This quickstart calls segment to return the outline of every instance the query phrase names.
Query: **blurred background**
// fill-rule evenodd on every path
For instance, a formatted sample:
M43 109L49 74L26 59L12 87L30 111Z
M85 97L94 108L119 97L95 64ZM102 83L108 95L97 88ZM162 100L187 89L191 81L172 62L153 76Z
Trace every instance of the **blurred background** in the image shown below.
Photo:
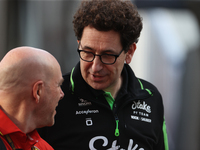
M136 0L131 1L135 3L143 20L143 28L140 39L137 45L137 49L130 65L138 77L145 79L153 83L158 88L162 95L165 109L165 117L167 126L169 145L169 150L200 150L200 99L200 10L200 1L196 0ZM46 50L53 54L59 61L63 74L67 73L75 66L79 59L76 49L78 45L74 34L72 22L74 13L81 1L71 0L0 0L0 61L9 50L19 46L32 46Z

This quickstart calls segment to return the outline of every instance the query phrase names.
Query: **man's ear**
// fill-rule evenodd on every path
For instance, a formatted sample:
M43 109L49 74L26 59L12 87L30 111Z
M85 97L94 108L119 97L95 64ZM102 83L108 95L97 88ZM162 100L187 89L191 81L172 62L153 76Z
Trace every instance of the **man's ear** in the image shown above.
M131 61L134 53L136 49L136 43L132 43L134 44L130 45L128 52L127 51L125 60L126 64L129 64Z
M35 82L33 86L33 96L36 103L39 103L41 97L43 85L44 84L43 81L39 80L40 81Z

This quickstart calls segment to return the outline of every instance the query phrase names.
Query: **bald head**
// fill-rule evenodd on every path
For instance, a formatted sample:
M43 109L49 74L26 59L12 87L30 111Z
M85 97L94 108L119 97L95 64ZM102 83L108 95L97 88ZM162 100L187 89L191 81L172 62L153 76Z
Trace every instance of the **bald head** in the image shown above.
M56 67L60 69L60 67L57 61L51 54L46 51L39 49L31 47L19 47L9 51L0 62L0 90L9 90L13 88L16 89L16 87L31 85L32 84L38 80L44 80L48 81L48 78L52 78L50 77L54 75L54 72L51 71Z
M63 80L60 66L56 59L52 55L46 51L39 49L31 47L19 47L9 51L0 62L0 107L6 114L24 133L28 133L39 127L54 125L54 121L55 109L58 104L58 102L64 95L61 89L60 85L62 84Z

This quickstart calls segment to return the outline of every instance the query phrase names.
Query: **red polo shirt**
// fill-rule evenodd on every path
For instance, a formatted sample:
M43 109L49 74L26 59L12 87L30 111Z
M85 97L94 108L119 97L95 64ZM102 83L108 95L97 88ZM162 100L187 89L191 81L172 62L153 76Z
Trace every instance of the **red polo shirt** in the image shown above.
M8 150L12 150L11 146L9 144L6 139L4 135L6 135L8 134L12 140L16 149L31 150L31 147L35 146L34 147L39 150L53 150L53 148L45 141L41 138L36 130L33 131L28 134L23 133L8 117L0 108L0 137L3 141L7 149Z

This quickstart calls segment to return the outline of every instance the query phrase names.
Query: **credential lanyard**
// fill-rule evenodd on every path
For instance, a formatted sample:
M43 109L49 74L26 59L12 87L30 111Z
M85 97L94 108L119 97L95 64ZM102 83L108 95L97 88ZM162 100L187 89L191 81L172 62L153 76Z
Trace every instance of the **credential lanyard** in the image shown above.
M16 149L12 140L9 135L5 135L5 137L7 141L13 150L23 150L21 149ZM38 150L36 149L35 149L34 145L31 149L32 150Z
M13 142L10 137L9 135L5 135L5 137L7 141L13 150L17 150L16 149Z

